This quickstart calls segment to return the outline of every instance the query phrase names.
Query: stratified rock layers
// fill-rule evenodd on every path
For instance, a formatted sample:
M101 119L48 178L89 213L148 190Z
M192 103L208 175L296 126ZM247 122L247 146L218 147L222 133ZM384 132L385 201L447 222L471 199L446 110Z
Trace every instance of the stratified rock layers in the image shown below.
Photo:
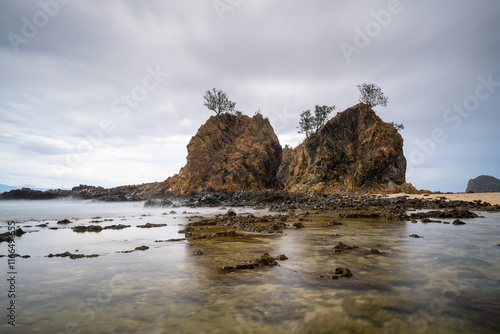
M165 190L179 194L186 194L192 191L209 191L218 190L237 191L246 190L277 189L281 187L277 174L281 161L282 149L272 127L267 119L259 113L252 117L225 113L215 116L211 116L192 138L187 146L188 152L186 165L181 169L179 173L167 179L164 183Z
M405 186L406 159L403 154L403 140L401 136L390 123L383 122L367 104L358 104L338 114L330 120L312 136L294 149L286 152L283 160L288 164L281 167L280 174L281 180L285 185L285 190L304 192L316 191L335 192L391 192Z

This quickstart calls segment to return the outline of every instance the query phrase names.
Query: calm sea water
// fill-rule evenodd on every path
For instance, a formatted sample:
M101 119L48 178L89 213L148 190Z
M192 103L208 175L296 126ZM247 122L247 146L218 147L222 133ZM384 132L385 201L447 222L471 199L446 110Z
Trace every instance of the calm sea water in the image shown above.
M328 215L311 217L302 230L285 229L284 234L198 240L196 246L184 241L158 243L154 241L184 237L177 232L197 216L209 217L226 211L222 208L144 208L142 203L96 203L88 201L50 200L46 201L0 201L0 232L8 231L7 221L16 220L16 225L29 233L15 239L16 252L31 258L16 258L13 270L8 268L8 257L0 258L2 278L0 286L0 306L3 311L0 332L5 333L499 333L500 326L500 214L481 213L486 218L464 219L464 225L344 219L342 226L324 227L332 219ZM257 258L266 252L272 255L285 254L290 260L280 262L279 267L223 273L220 267ZM90 220L102 220L98 225L125 224L132 227L121 230L107 230L97 233L75 233L70 228L77 225L91 225ZM102 255L95 258L71 259L45 256L65 252ZM353 274L351 278L331 279L332 272L339 266L349 267ZM339 242L360 247L356 250L336 255L332 248ZM15 328L8 324L8 308L15 301ZM237 208L237 214L266 214L263 210ZM147 223L166 223L165 227L142 229L135 226ZM8 243L0 243L0 255L8 255ZM121 253L143 245L151 247L144 251ZM68 225L58 225L57 221L66 218L74 222ZM35 227L43 222L58 230ZM372 248L378 248L383 254L369 253ZM410 234L422 235L420 239L409 238ZM15 290L14 297L8 297L11 287ZM13 286L7 279L16 276ZM194 254L202 248L203 255Z

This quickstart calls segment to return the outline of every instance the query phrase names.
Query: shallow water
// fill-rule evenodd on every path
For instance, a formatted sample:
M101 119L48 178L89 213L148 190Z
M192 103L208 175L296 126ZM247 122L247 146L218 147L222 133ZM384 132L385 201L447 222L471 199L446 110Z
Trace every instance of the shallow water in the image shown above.
M184 241L158 243L154 241L183 237L178 231L197 216L209 217L226 211L219 208L144 208L142 203L99 203L57 200L53 201L0 201L1 233L7 230L6 220L18 219L17 226L32 232L15 239L16 252L31 258L16 258L16 327L9 326L4 315L0 328L1 333L311 333L497 333L500 329L500 246L500 214L481 213L486 218L460 219L468 224L461 226L431 223L389 222L376 220L336 219L344 225L325 227L331 216L309 216L304 229L295 230L288 228L281 234L196 240L196 246ZM220 267L254 259L267 252L273 255L284 254L289 258L277 267L225 272ZM124 224L131 225L128 229L80 233L72 232L71 227L103 219L114 219L98 225ZM99 253L101 257L76 259L44 257L50 253L75 252L85 254ZM335 280L330 276L338 266L350 268L354 277ZM2 310L8 308L8 282L3 278L0 290ZM339 242L360 247L354 250L334 254L333 247ZM135 227L146 222L169 224L164 227L142 229ZM266 214L263 210L237 208L236 213ZM150 246L149 250L120 253L142 245ZM0 260L6 279L8 258L3 256ZM43 221L59 230L34 227ZM59 226L56 221L65 218L72 220L72 224ZM0 243L0 254L7 255L7 243ZM372 248L378 248L383 254L369 253ZM425 238L409 238L409 234L417 234ZM204 255L194 255L201 248Z

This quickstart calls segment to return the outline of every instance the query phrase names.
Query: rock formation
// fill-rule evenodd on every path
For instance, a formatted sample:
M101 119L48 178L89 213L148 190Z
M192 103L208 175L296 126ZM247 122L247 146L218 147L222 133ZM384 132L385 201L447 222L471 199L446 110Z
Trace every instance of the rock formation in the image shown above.
M500 192L500 180L492 176L482 175L474 179L469 180L467 185L466 192L484 192L488 191L495 192Z
M397 191L405 185L406 160L403 154L403 140L401 136L390 123L383 122L368 105L362 103L345 110L331 119L321 128L293 150L285 151L283 159L285 163L281 168L280 173L281 180L285 185L285 190L304 192L316 191L335 192L343 191L352 192L384 192Z
M187 145L188 153L186 165L181 169L179 173L169 178L159 186L175 194L186 194L192 191L204 191L223 190L232 191L270 189L279 189L281 184L277 177L278 169L281 163L282 148L274 131L268 120L259 113L252 117L225 113L220 115L210 117L205 124L201 126L196 134Z

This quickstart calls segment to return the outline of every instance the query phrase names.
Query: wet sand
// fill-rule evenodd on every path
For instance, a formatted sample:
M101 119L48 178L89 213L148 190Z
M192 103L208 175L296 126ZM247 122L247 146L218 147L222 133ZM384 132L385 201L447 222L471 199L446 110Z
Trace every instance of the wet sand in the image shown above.
M407 196L410 198L420 198L431 199L444 197L448 200L456 200L471 201L480 200L484 202L490 203L492 205L500 205L500 193L496 192L497 193L457 193L449 194L445 193L441 194L407 194L401 193L386 195L391 198L402 196ZM379 196L384 196L383 194Z

